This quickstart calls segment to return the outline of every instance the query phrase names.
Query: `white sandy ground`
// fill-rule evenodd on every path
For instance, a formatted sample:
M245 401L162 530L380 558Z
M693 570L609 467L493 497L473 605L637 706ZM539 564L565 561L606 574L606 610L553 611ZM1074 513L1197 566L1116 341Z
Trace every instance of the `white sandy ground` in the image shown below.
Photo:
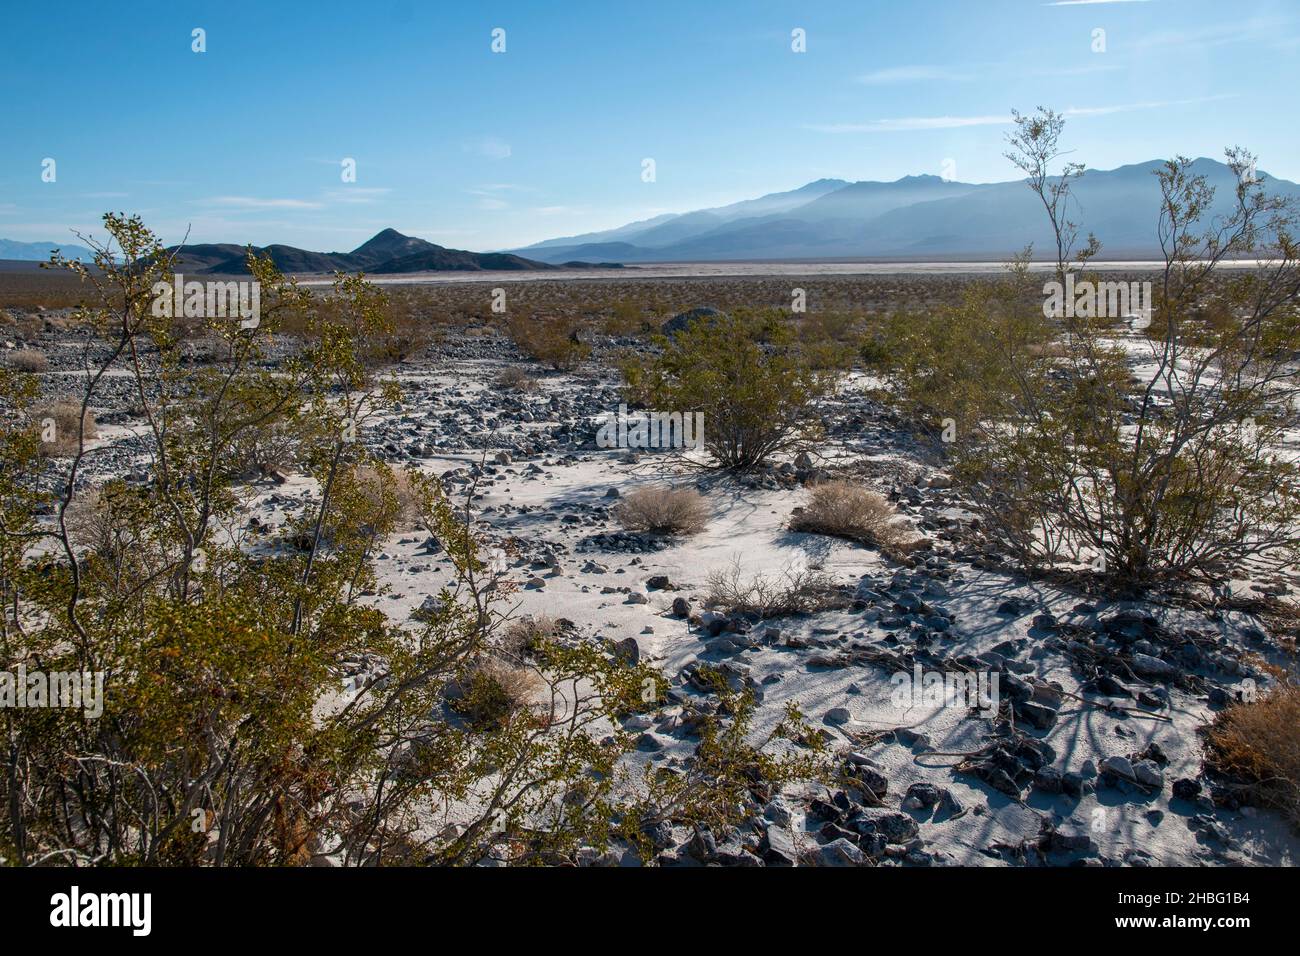
M991 725L960 707L924 706L902 711L891 702L890 672L871 663L833 670L808 665L818 646L796 649L777 644L726 657L728 664L747 670L764 692L755 731L764 734L780 719L786 701L796 701L812 723L833 734L836 750L864 752L890 781L885 807L896 811L909 783L928 781L951 790L968 812L953 819L915 811L925 849L938 864L989 865L1001 863L982 852L992 844L1033 841L1046 817L1064 833L1088 834L1106 861L1170 865L1233 863L1293 865L1300 856L1300 841L1277 814L1267 811L1213 812L1235 841L1229 848L1194 831L1187 822L1199 809L1170 795L1172 780L1198 776L1202 754L1197 730L1211 715L1205 701L1171 689L1170 723L1113 713L1067 699L1052 730L1033 733L1056 749L1055 767L1065 772L1158 743L1170 757L1163 790L1154 797L1103 786L1080 800L1028 790L1022 805L952 767L960 758L927 755L897 743L857 744L848 736L907 726L926 734L937 751L972 751L984 744ZM744 573L773 572L803 561L819 564L838 581L855 585L867 573L888 580L896 570L871 549L834 539L786 531L792 508L804 503L806 489L767 491L721 485L708 493L713 515L705 531L656 553L577 552L578 541L603 528L560 521L574 503L607 504L606 489L629 490L673 476L692 481L668 456L651 455L634 464L618 449L581 453L575 463L546 458L497 467L497 480L480 483L474 507L491 546L508 534L553 547L560 557L560 572L536 571L521 562L506 573L521 584L534 575L543 575L544 587L517 592L517 613L568 618L585 639L606 641L636 638L642 654L674 681L685 664L704 657L706 638L668 612L674 597L687 597L698 611L709 572L739 561ZM1033 615L1049 611L1065 622L1089 622L1071 611L1080 597L953 562L946 597L925 597L933 605L954 613L953 639L938 646L944 656L981 653L1007 640L1043 638L1029 632ZM388 541L376 564L387 592L372 599L395 620L402 620L454 577L444 556L423 553L424 532L406 532ZM784 637L801 637L834 649L850 639L878 641L887 634L859 612L844 610L769 621ZM503 363L459 363L402 372L408 380L474 395ZM280 487L260 486L250 509L273 526L284 522L286 503L309 489L304 479L294 478ZM1038 677L1078 693L1080 680L1062 656L1037 649L1028 655ZM1234 615L1221 622L1147 605L1163 622L1231 635L1254 621ZM630 755L628 765L689 757L695 741L657 729L664 750ZM481 460L481 450L450 450L420 464L434 476ZM798 842L812 847L820 821L804 817L800 798L826 791L788 793ZM582 391L584 382L563 376L548 378L535 402L540 412L552 393ZM1030 601L1034 608L1015 620L994 613L1000 602L1013 595ZM827 727L821 718L834 707L848 707L854 721L845 727ZM663 573L681 590L647 591L646 580ZM99 443L110 443L138 429L106 427ZM821 449L825 458L840 460L857 454L843 447ZM648 603L627 603L632 591L646 595ZM543 467L540 476L525 471L534 461ZM862 449L880 461L879 449Z
M563 616L577 623L581 632L612 640L635 636L644 654L671 676L702 653L703 639L668 612L674 596L698 596L708 572L739 557L746 571L777 570L808 548L838 580L851 581L883 564L873 552L852 544L784 531L790 508L800 503L804 492L748 492L717 504L708 530L667 550L647 556L593 556L610 570L599 575L577 573L584 558L566 558L562 574L547 578L544 590L519 592L519 613ZM912 782L929 780L951 788L972 812L960 818L921 827L927 848L958 864L992 863L979 850L996 841L1017 842L1037 832L1039 818L1046 813L1092 836L1102 855L1119 860L1129 848L1148 854L1151 864L1182 865L1216 860L1215 851L1199 843L1167 789L1153 800L1105 789L1080 801L1034 794L1023 807L971 778L944 770L955 758L925 758L900 745L878 745L865 751L886 773L895 802ZM927 707L902 712L891 703L889 674L877 668L811 669L804 663L813 651L767 648L729 659L749 666L755 680L778 674L782 682L767 687L756 732L767 731L779 718L785 701L793 700L816 722L830 707L848 706L855 719L850 732L910 726L929 735L940 752L978 749L988 728L986 721L967 719L965 708ZM1055 727L1042 737L1056 749L1062 770L1159 743L1171 757L1166 780L1198 774L1200 749L1194 730L1210 715L1204 704L1174 692L1173 724L1137 719L1122 720L1096 709L1066 703ZM958 639L947 651L979 653L1003 641L1028 635L1032 614L1049 611L1066 621L1078 599L1041 586L1014 587L1005 576L968 571L947 599L930 602L956 612ZM614 486L626 491L648 480L608 453L573 466L548 469L546 478L507 486L485 497L483 504L527 504L562 511L564 504ZM415 554L416 542L390 547L383 577L395 592L380 603L391 615L406 615L451 575L443 562ZM1291 865L1300 844L1274 814L1249 812L1217 814L1243 848L1232 860ZM785 634L824 638L827 633L884 636L863 623L861 614L845 611L771 622ZM1012 622L993 613L999 602L1013 594L1035 602L1035 611ZM1075 692L1079 683L1062 662L1045 663L1036 674ZM668 746L653 759L689 756L693 742L663 737ZM682 591L646 591L644 581L654 574L667 574ZM563 543L579 537L552 525L544 540ZM624 588L648 594L649 604L627 604ZM520 523L503 521L495 529L515 534ZM1147 813L1162 810L1165 818L1154 826ZM615 594L600 593L604 585L621 589Z
M786 530L792 508L803 503L807 491L762 491L730 488L711 491L712 518L704 532L651 554L576 553L576 545L594 529L556 521L573 503L602 503L608 487L625 493L678 472L665 457L627 463L619 450L589 452L573 465L547 460L542 476L524 476L525 462L502 468L506 480L481 486L475 506L497 536L514 535L560 547L562 571L544 578L545 588L517 592L517 613L559 616L575 621L581 634L606 641L636 638L642 654L672 678L687 664L701 657L706 639L668 611L675 596L686 596L697 609L710 571L739 561L745 574L780 571L803 558L821 566L838 581L853 583L866 573L893 571L875 551L851 543ZM1031 791L1022 806L971 777L950 772L960 758L920 755L896 743L857 748L876 762L890 781L886 806L894 808L910 783L926 780L951 789L970 812L958 818L929 823L930 814L917 814L926 848L938 861L972 865L996 862L979 851L998 841L1015 844L1038 833L1040 819L1049 816L1062 832L1088 833L1104 858L1139 859L1159 866L1220 862L1294 864L1300 843L1278 816L1265 811L1215 812L1240 846L1230 852L1204 841L1186 825L1193 807L1170 796L1171 781L1200 772L1201 746L1195 730L1211 716L1206 703L1174 690L1169 723L1113 714L1067 700L1053 729L1039 736L1055 748L1062 772L1159 744L1171 758L1163 792L1150 798L1104 786L1081 800ZM747 668L765 692L755 732L765 733L779 720L786 701L795 701L816 726L831 707L848 706L855 722L831 731L845 750L852 746L847 734L905 726L926 733L938 751L970 751L983 745L990 722L968 717L965 707L931 706L902 711L891 702L890 673L872 665L833 670L808 667L806 660L818 650L766 647L726 659ZM949 582L950 598L929 601L956 614L955 641L942 647L944 654L981 653L1004 641L1028 636L1033 615L1048 611L1069 622L1080 598L1039 584L1017 585L1007 576L965 568ZM386 549L380 573L393 592L378 600L388 613L403 618L453 576L442 559L418 553L423 535L409 535ZM826 641L845 634L877 640L887 633L864 622L862 612L838 611L768 622L784 634ZM1052 654L1039 661L1035 675L1077 693L1080 682L1063 659ZM661 733L664 751L630 756L630 763L688 757L695 743ZM1189 613L1156 613L1164 620L1229 633L1245 619L1214 625ZM423 467L433 475L480 460L481 452L430 459ZM999 603L1012 595L1026 598L1035 608L1014 621L994 613ZM665 573L680 591L648 591L646 580ZM519 566L507 575L520 583L541 572ZM647 595L648 604L626 603L632 590ZM582 572L589 560L607 568L603 573ZM573 386L551 378L547 389Z

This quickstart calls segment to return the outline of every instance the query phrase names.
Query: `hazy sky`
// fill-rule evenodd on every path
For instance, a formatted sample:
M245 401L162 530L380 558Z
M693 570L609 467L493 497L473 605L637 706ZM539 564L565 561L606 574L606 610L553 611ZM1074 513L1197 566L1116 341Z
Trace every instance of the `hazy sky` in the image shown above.
M364 2L80 2L7 4L0 25L0 238L70 242L69 229L93 230L106 209L138 212L170 243L190 229L190 241L279 242L325 251L351 249L385 226L460 249L502 248L790 189L821 177L888 180L923 171L976 182L1015 178L1002 154L1010 110L1046 105L1069 113L1066 136L1075 158L1100 169L1174 154L1221 157L1224 145L1243 144L1258 153L1261 171L1300 181L1300 137L1294 104L1300 71L1300 4L1293 0L857 0L643 0L532 0L514 3L371 0ZM206 30L206 53L192 52L194 28ZM345 157L356 160L356 182L341 181ZM791 50L794 29L806 31L806 53ZM505 30L505 53L491 50L496 27ZM46 158L55 159L55 182L41 181ZM646 158L655 160L655 182L642 181Z

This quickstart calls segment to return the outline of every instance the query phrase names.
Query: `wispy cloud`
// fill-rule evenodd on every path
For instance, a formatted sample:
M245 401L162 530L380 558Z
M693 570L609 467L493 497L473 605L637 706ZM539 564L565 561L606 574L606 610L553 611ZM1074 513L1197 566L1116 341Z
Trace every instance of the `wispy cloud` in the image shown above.
M502 159L509 158L512 154L512 149L509 143L495 137L488 137L473 143L467 144L463 148L468 152L473 152L490 159Z
M985 126L1008 125L1014 121L1012 115L991 114L991 115L919 117L880 119L862 123L811 124L802 127L812 131L830 133L866 133L920 131ZM1235 94L1223 94L1214 96L1189 99L1141 102L1093 107L1072 107L1061 111L1066 116L1095 116L1213 102L1233 98Z
M534 207L533 212L539 215L544 216L575 215L584 214L589 210L584 208L564 205L554 205L550 206Z
M322 203L296 199L284 198L263 198L243 196L218 196L194 201L201 205L209 205L249 209L316 209L324 207Z
M1024 60L1000 62L987 61L962 64L952 67L921 65L907 65L883 68L854 78L857 83L874 86L888 86L929 82L966 83L994 75L1010 77L1067 77L1117 71L1121 67L1112 63L1094 63L1078 66L1065 66L1027 67Z
M943 67L920 65L908 65L881 69L857 77L858 82L869 85L892 85L915 82L933 81L964 82L973 78L973 74L956 72Z
M803 127L812 131L834 133L892 132L905 131L946 129L990 125L1002 125L1012 122L1010 115L987 115L962 117L952 116L899 118L895 119L881 119L863 123L810 124Z
M474 188L464 190L467 194L478 197L477 208L488 211L499 210L510 208L510 202L503 196L518 192L524 188L512 183L487 183Z
M328 201L349 204L363 204L375 202L390 193L392 189L385 187L360 187L352 185L347 185L340 188L328 190L323 194Z
M1093 5L1119 3L1142 3L1151 2L1151 0L1053 0L1053 2L1044 3L1044 6L1053 7L1059 7L1081 5Z
M1098 107L1070 107L1061 112L1066 116L1087 116L1108 115L1127 112L1216 102L1235 98L1236 94L1219 94L1221 95L1174 100L1144 102Z
M1274 43L1292 33L1294 21L1271 17L1252 17L1229 22L1181 30L1170 30L1154 33L1138 38L1133 45L1138 51L1148 51L1163 48L1174 48L1185 51L1207 49L1238 43Z
M1018 73L1019 76L1034 77L1064 77L1086 75L1107 72L1113 72L1119 70L1120 66L1110 63L1095 63L1076 67L1060 67L1032 68Z

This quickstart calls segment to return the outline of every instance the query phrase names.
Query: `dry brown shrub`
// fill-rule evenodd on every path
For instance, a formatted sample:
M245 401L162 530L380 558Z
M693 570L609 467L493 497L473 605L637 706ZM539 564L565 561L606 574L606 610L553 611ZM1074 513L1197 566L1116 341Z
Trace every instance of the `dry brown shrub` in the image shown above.
M111 553L120 546L123 529L120 523L111 512L101 489L94 489L71 500L65 512L64 519L70 543L79 550L99 554Z
M500 642L502 652L509 661L521 661L533 655L542 644L555 638L559 631L558 622L547 614L519 618L510 621L501 635Z
M1283 811L1294 826L1300 827L1300 684L1290 679L1279 682L1270 692L1253 701L1233 705L1218 713L1207 731L1208 750L1205 763L1212 769L1240 783L1240 789L1252 802Z
M41 436L41 449L43 454L56 457L70 456L76 454L79 444L78 419L81 408L78 402L67 399L60 399L34 410L31 417ZM87 408L82 423L85 441L97 437L97 424L93 412Z
M498 388L522 392L532 392L538 389L538 381L522 369L515 366L510 366L501 370L494 378L494 385Z
M30 373L38 373L47 371L49 366L48 359L43 352L33 349L22 349L9 354L8 362L9 366L18 371Z
M756 614L764 618L815 612L846 607L851 601L847 591L836 585L831 577L819 568L808 566L796 566L772 573L761 573L745 577L738 558L728 568L711 571L708 576L705 603L728 614Z
M829 481L813 488L809 502L791 521L790 530L836 536L866 544L888 552L906 551L915 541L916 537L905 519L899 516L893 506L880 494L847 481Z
M459 695L452 703L453 707L476 727L488 729L502 726L517 714L535 712L545 683L537 671L529 667L512 664L496 658L484 657L473 664L465 678L460 682Z
M408 530L418 527L421 521L421 499L409 474L402 469L391 469L391 492L395 498L397 510L394 519L394 527L398 530ZM351 478L365 497L367 506L371 513L380 514L385 506L384 498L385 478L380 470L370 465L361 465L353 468Z
M615 517L627 530L652 532L657 534L688 535L700 532L705 526L710 516L709 508L704 498L693 488L676 488L668 486L653 486L633 491L620 500L614 510Z

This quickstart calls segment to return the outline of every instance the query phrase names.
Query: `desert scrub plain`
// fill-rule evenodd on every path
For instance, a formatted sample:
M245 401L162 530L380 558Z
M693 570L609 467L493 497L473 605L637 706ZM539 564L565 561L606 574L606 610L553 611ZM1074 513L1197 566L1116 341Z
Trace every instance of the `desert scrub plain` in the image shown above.
M1294 482L1295 420L1265 414L1296 374L1295 288L1250 286L1247 271L1222 269L1171 288L1149 329L1118 321L1043 328L1039 277L807 277L807 313L792 313L786 278L512 282L501 315L483 282L378 288L353 278L306 292L256 263L265 308L259 329L148 320L143 292L154 280L105 263L106 308L91 314L2 297L4 358L41 352L5 365L1 485L5 665L107 671L104 718L33 709L0 711L13 754L3 783L0 853L9 862L214 864L1101 865L1294 864L1296 855ZM1141 423L1162 441L1182 424L1141 408L1179 409L1162 351L1182 310L1198 318L1180 362L1233 346L1244 317L1272 316L1234 372L1228 415L1257 414L1247 437L1212 426L1183 436L1214 488L1192 481L1178 453L1150 462L1175 499L1143 497L1111 451ZM667 410L656 399L706 394L703 449L600 448L598 430L621 406ZM139 259L157 249L140 222L110 219L119 243ZM1258 406L1240 396L1260 368L1269 380ZM992 696L944 695L959 675ZM1223 502L1225 455L1243 495ZM54 405L63 408L51 445L39 432ZM744 467L714 468L719 440ZM90 427L68 439L84 403ZM1124 536L1137 521L1146 551Z

